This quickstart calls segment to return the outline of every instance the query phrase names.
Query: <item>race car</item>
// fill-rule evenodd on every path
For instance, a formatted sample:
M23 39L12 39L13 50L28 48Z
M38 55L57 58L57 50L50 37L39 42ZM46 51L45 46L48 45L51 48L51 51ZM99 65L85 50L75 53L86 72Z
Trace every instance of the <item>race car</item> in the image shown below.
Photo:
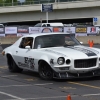
M54 33L53 32L51 33L36 33L28 35L23 36L18 39L15 43L10 46L6 48L2 51L2 55L6 57L9 71L12 72L22 72L24 68L25 69L35 72L38 72L40 76L40 78L48 80L50 80L54 78L58 79L81 78L88 77L99 76L100 74L100 49L98 48L90 47L82 45L75 37L75 35L67 33L58 32Z

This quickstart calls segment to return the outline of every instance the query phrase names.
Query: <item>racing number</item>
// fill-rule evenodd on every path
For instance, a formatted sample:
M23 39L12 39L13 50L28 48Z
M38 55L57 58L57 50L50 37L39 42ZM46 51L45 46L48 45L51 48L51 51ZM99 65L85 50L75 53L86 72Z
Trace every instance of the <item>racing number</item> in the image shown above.
M24 57L26 65L27 63L28 65L28 57Z
M34 64L35 66L34 62L34 58L32 58L24 57L24 61L26 65L27 64L30 68L34 68Z

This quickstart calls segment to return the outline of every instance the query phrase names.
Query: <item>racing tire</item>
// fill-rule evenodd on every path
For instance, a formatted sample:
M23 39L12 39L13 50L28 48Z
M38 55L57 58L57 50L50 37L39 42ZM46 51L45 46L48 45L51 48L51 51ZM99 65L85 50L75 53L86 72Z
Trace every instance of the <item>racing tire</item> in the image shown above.
M53 79L53 71L50 67L46 62L41 62L39 65L39 74L41 79L45 80L49 80Z
M16 64L12 57L10 56L7 57L8 68L10 72L18 72L19 73L23 71L23 69L19 68Z

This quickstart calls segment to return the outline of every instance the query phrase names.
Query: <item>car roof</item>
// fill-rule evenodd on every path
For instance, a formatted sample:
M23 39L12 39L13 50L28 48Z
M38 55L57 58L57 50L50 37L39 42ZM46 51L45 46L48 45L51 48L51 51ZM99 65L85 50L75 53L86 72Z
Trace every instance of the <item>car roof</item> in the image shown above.
M52 26L65 26L61 23L41 23L44 24L50 24Z
M35 37L39 36L46 35L59 34L70 34L70 33L58 32L54 32L50 33L34 33L27 35L21 37Z
M63 23L57 22L55 23L38 23L34 26L36 27L37 26L38 28L38 25L50 24L50 26L57 26L55 27L60 26L64 26Z

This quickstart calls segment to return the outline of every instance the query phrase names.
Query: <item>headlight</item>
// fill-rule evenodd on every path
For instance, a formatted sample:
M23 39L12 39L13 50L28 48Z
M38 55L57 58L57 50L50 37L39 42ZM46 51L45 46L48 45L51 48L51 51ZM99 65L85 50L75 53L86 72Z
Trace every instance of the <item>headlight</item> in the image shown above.
M66 64L70 64L71 62L70 58L69 60L68 58L66 61Z
M58 58L57 62L60 66L61 65L65 63L65 59L63 57L59 57L61 58Z

